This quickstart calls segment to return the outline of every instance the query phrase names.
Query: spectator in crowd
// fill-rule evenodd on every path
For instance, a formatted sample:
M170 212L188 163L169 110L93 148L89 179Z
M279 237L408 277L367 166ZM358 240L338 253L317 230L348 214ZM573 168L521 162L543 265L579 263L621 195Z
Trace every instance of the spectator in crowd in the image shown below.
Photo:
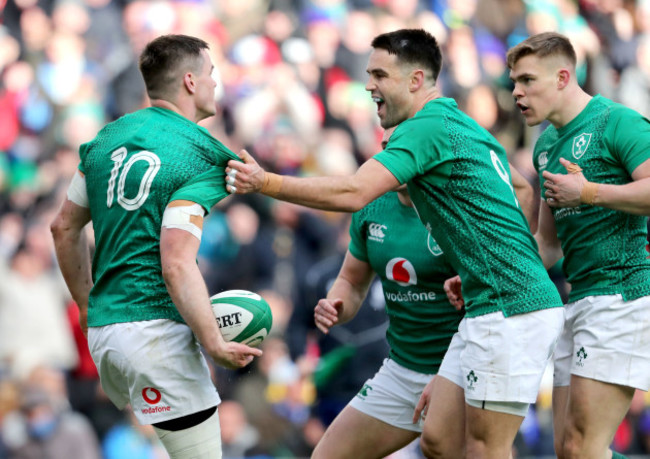
M83 416L62 406L53 399L51 394L44 388L37 385L24 385L20 394L20 414L13 420L18 424L13 427L13 436L5 439L9 453L9 457L17 459L39 459L45 457L56 459L98 459L102 457L97 437L87 419Z

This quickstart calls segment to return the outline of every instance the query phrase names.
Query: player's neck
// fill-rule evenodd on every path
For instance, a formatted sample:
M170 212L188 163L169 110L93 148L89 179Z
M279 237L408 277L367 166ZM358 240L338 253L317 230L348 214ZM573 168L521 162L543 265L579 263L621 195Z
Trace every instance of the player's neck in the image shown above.
M151 99L151 106L153 107L162 108L170 110L190 120L190 121L197 122L195 114L196 111L190 114L190 110L183 109L182 105L178 105L170 101L162 99Z
M423 90L421 94L415 101L413 105L413 111L410 116L414 116L418 112L429 102L443 96L436 86L431 87Z
M549 121L558 129L563 127L570 123L574 119L583 111L592 98L592 96L588 94L578 87L574 92L563 99L564 102L554 116L549 117Z

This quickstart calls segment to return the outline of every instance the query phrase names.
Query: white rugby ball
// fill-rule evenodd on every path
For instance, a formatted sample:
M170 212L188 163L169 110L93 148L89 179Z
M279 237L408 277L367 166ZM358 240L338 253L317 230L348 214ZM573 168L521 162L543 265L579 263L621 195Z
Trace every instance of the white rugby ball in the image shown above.
M269 304L258 294L245 290L229 290L214 295L210 298L213 312L218 323L222 334L226 341L234 341L253 346L259 345L269 334L272 326L272 314Z

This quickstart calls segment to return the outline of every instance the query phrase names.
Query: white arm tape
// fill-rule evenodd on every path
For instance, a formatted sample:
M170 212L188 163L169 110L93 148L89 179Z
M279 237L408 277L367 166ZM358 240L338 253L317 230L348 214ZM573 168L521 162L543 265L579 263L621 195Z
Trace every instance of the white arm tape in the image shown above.
M162 226L166 228L174 228L184 230L192 234L200 241L202 234L202 229L191 222L191 216L199 216L203 217L205 214L203 207L198 204L193 204L188 206L183 206L167 207L163 213Z
M86 182L85 178L80 173L78 169L74 175L68 188L67 193L67 197L69 200L82 207L88 208L89 204L86 186Z

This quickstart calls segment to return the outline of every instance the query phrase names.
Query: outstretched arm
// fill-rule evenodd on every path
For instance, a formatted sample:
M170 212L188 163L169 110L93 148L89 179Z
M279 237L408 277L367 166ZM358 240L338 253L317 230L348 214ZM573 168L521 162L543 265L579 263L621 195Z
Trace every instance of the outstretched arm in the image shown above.
M650 160L646 160L632 172L632 182L623 185L601 184L587 181L578 166L562 158L559 160L569 173L565 174L553 174L544 170L543 175L545 180L544 185L547 190L545 194L549 207L575 207L584 203L638 215L650 215Z
M369 263L357 259L348 251L338 275L328 293L326 298L319 301L314 310L314 317L316 325L323 333L328 333L330 328L335 325L344 323L352 319L357 313L367 294L371 282L375 274Z
M389 170L373 158L365 162L354 175L346 176L317 177L301 178L290 176L283 176L267 172L244 150L240 154L243 162L231 160L228 164L226 180L228 192L242 194L253 192L259 192L277 199L290 202L308 207L325 210L351 212L359 210L373 200L398 186L399 182Z

